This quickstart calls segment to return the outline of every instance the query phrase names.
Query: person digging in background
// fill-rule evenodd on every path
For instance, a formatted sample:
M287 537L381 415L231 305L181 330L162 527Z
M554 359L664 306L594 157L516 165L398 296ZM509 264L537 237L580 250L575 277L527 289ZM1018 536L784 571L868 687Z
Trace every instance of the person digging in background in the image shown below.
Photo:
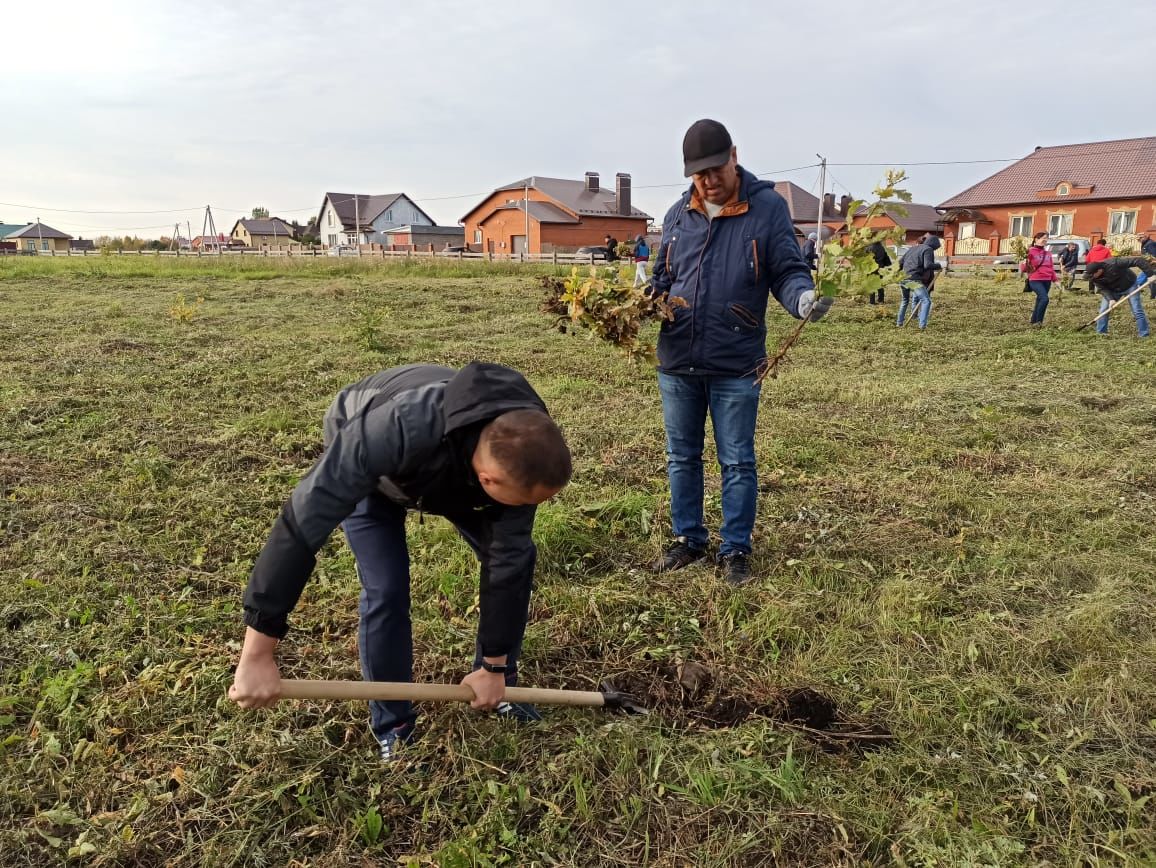
M1079 260L1079 250L1078 245L1070 241L1059 254L1059 262L1063 279L1061 285L1066 289L1070 289L1074 286Z
M1051 254L1047 248L1048 232L1037 232L1033 238L1032 245L1028 248L1027 259L1020 265L1027 277L1027 289L1036 294L1036 299L1030 321L1030 326L1041 327L1049 302L1050 287L1055 280L1055 270Z
M1118 257L1086 265L1086 272L1090 285L1101 293L1102 299L1099 313L1104 314L1112 305L1142 286L1148 279L1156 275L1156 261L1145 256L1131 257ZM1149 337L1149 322L1143 307L1142 293L1137 292L1129 297L1129 303L1136 322L1138 337L1145 338ZM1107 335L1109 327L1109 315L1104 315L1097 319L1095 328L1098 334ZM1134 271L1133 267L1141 270L1138 277Z
M1151 237L1149 233L1145 233L1141 239L1141 255L1153 258L1156 262L1156 241ZM1152 285L1149 290L1150 299L1156 299L1156 285Z
M607 251L607 261L610 262L617 261L619 258L617 253L618 241L610 235L606 235L604 241Z
M404 526L407 510L446 516L480 560L479 619L474 671L461 679L477 696L471 706L518 720L540 719L534 707L504 702L505 687L516 683L518 657L527 617L536 553L531 537L536 507L557 493L571 478L571 456L565 440L532 387L517 371L495 364L473 362L460 371L433 365L410 365L378 372L341 391L324 415L324 454L293 491L254 566L244 596L245 638L229 696L244 708L267 707L278 701L281 680L273 653L315 563L315 554L340 524L356 561L361 586L358 641L364 679L409 682L412 678L409 557ZM386 761L413 736L415 714L409 702L370 702L371 728Z
M935 236L925 236L925 240L908 250L899 261L904 274L901 284L901 301L898 312L896 326L901 327L905 326L907 311L913 293L915 298L915 305L911 315L917 316L919 330L926 329L932 307L931 288L937 274L943 267L935 261L934 251L940 247L940 239Z
M818 320L828 311L834 299L816 296L810 272L800 251L786 204L770 182L761 180L737 164L737 151L725 126L714 120L699 120L690 127L683 140L684 175L693 182L666 214L652 280L652 292L685 300L686 307L676 307L674 320L661 323L658 342L658 377L666 436L674 541L650 567L653 571L677 571L705 557L709 540L703 514L703 454L706 416L712 419L722 477L722 539L717 560L727 582L738 586L751 578L749 562L757 496L754 437L760 390L754 373L766 356L766 308L770 295L793 317Z

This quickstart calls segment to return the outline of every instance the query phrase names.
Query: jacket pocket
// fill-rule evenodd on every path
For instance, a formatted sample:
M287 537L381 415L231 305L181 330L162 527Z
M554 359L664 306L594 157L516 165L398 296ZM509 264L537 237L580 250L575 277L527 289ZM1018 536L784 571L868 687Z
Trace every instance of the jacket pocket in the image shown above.
M734 332L749 334L758 332L762 326L760 318L752 311L743 305L736 302L727 306L725 318L729 328Z

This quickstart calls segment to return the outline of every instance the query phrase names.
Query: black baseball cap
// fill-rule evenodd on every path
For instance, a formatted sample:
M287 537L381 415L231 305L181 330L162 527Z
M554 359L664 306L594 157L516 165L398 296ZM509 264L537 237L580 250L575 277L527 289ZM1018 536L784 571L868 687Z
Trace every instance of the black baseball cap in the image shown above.
M733 143L730 134L722 124L714 120L702 119L693 123L684 136L683 146L684 164L684 176L689 177L699 172L726 164L730 159Z

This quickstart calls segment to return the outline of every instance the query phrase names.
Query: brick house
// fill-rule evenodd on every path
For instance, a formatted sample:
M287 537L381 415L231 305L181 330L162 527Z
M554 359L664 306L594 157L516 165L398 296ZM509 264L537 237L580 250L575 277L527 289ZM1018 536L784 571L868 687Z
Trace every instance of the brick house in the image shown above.
M317 219L317 235L324 246L368 244L389 245L389 240L384 234L386 230L405 225L418 226L435 226L435 222L404 193L373 195L326 192Z
M874 229L892 229L897 227L903 230L902 240L898 244L917 244L922 236L927 233L940 234L942 215L934 206L915 203L904 203L903 208L908 212L904 216L894 211L888 211L883 215L868 220L864 215L866 206L860 209L852 219L852 225L856 227L868 226Z
M464 242L463 230L462 226L431 226L407 224L385 230L386 249L404 251L408 250L427 251L431 249L435 252L443 250L447 247L462 247Z
M584 181L532 176L498 188L461 218L465 233L465 240L472 250L500 254L571 252L582 246L601 245L608 234L622 241L646 233L651 216L631 206L631 175L618 173L614 191L600 187L599 174L587 171ZM527 223L530 241L527 245Z
M17 250L28 252L47 253L68 253L71 236L42 223L29 223L5 236L5 242L15 242Z
M230 234L232 239L239 241L246 247L259 249L265 246L278 246L294 243L296 238L295 233L292 227L279 218L263 219L251 219L243 218L236 221Z
M788 181L779 181L774 184L775 191L786 201L796 235L803 240L809 233L814 232L819 210L819 199L792 182ZM826 230L824 237L838 232L845 224L847 210L852 199L849 195L845 195L836 203L834 193L826 193L823 202L823 225Z
M947 256L991 256L1009 252L1012 238L1030 238L1037 231L1047 231L1054 237L1084 238L1093 242L1102 237L1115 249L1135 249L1137 234L1156 229L1156 137L1037 148L1032 154L940 204Z

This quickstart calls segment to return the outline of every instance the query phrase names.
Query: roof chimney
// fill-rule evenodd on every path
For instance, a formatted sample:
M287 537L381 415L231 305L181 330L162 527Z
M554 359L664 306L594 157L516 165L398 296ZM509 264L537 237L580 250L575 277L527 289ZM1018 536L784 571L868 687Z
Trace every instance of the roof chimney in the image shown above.
M835 198L834 193L825 193L823 199L823 206L822 211L824 220L835 211Z
M585 172L585 188L586 192L593 193L599 192L599 175L595 172Z
M616 214L623 216L630 216L632 212L631 191L631 175L624 173L616 173Z
M839 214L844 217L849 216L848 211L853 198L849 195L845 194L840 198L839 205Z

